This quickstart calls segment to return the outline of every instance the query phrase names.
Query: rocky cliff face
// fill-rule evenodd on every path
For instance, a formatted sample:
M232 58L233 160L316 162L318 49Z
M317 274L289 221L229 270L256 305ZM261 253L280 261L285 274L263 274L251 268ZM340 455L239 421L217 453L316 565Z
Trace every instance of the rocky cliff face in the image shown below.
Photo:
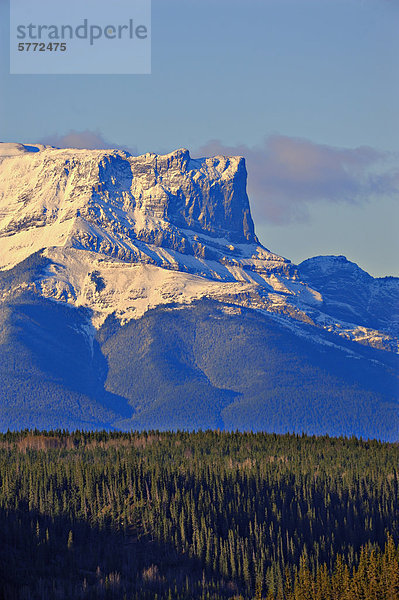
M33 147L36 151L27 151L24 146L7 144L0 159L0 235L21 238L21 245L26 246L28 254L33 247L39 248L53 242L54 246L70 246L95 250L131 262L137 259L138 250L133 243L139 241L162 248L174 249L180 253L209 258L215 257L212 240L201 239L201 235L234 243L257 243L246 190L246 172L244 159L240 157L219 157L191 160L188 150L181 149L164 156L149 154L133 157L121 151L60 150L49 147ZM46 227L47 240L43 240L40 227Z
M151 154L127 159L130 165L132 174L132 191L137 209L145 216L160 218L180 228L186 228L216 237L221 237L236 243L257 242L251 217L246 189L246 173L245 162L242 157L217 157L192 160L188 150L181 149L165 156Z
M397 281L376 280L342 257L316 257L297 266L263 247L255 235L246 188L246 171L244 158L219 156L192 160L188 150L180 149L163 156L151 153L136 157L119 150L78 150L16 144L0 144L0 269L10 269L38 251L48 259L47 267L34 280L3 287L0 294L4 299L28 289L43 297L90 309L94 326L99 328L108 315L113 314L123 323L140 317L151 308L164 304L189 304L202 298L212 298L221 303L254 309L280 321L300 335L318 337L320 332L330 331L337 337L396 352L399 325L393 311L398 295Z
M261 246L255 235L246 192L245 161L239 157L216 157L193 160L185 149L163 156L152 154L136 157L120 151L59 150L36 145L0 144L0 429L32 427L47 428L202 428L217 427L372 436L397 441L399 428L398 389L399 280L394 278L374 279L344 257L315 257L297 266Z

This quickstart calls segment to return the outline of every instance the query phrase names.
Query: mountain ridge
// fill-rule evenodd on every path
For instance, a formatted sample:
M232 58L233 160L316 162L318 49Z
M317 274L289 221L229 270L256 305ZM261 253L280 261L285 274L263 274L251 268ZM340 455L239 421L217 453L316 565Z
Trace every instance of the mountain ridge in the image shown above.
M372 328L354 311L331 310L328 286L324 285L326 299L313 283L319 280L309 268L320 259L309 259L297 266L263 247L256 237L247 195L245 160L241 157L191 158L188 150L180 149L163 156L149 153L135 158L120 150L80 150L6 144L0 152L0 259L3 268L9 268L40 249L53 265L32 286L35 292L47 297L92 309L96 328L114 311L122 322L142 316L148 308L181 300L184 304L203 297L210 297L265 311L274 316L285 315L288 321L311 321L316 326L333 330L338 335L397 352L398 323L374 318ZM380 282L385 298L397 291L393 282ZM338 257L332 262L349 266L352 272L360 268Z
M0 144L0 428L27 426L101 428L239 428L371 436L392 440L399 438L398 372L399 332L399 278L374 278L343 256L312 257L297 265L265 248L256 236L246 189L245 159L238 157L192 158L185 148L161 156L151 153L136 158L120 150L67 150L31 144Z

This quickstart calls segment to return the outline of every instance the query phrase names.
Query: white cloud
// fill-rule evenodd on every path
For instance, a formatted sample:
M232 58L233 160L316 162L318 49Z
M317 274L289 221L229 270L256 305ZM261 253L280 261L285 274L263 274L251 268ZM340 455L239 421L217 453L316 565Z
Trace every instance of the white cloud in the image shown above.
M200 155L213 155L218 154L241 155L246 158L248 174L248 191L256 219L279 224L283 224L295 221L306 221L309 217L309 208L312 203L319 202L361 204L373 199L391 196L398 193L399 185L399 170L391 166L393 156L376 150L370 147L361 147L350 149L317 144L308 140L278 135L266 137L262 145L252 147L242 144L227 147L217 140L210 141L199 149Z
M65 134L55 134L44 137L40 142L44 144L62 148L98 149L122 149L136 155L138 150L134 147L121 146L108 141L103 136L100 132L95 132L87 130L83 131L78 131L72 130Z

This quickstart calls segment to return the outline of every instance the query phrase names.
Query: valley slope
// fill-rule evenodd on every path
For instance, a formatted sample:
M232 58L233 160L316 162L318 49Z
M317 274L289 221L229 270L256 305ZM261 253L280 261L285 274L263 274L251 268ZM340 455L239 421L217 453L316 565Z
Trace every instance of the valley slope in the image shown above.
M62 150L38 145L0 144L0 427L137 428L202 428L255 429L369 436L397 440L399 429L398 398L398 368L399 279L393 278L374 279L344 257L314 257L297 266L264 248L256 237L247 195L245 160L239 157L192 158L185 148L163 156L152 154L134 157L123 151Z

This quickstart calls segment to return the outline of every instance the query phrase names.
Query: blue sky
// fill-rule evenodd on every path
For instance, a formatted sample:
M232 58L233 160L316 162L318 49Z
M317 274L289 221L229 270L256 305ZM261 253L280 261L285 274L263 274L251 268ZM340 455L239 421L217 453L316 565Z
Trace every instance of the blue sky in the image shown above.
M152 75L99 76L9 75L7 1L0 0L1 15L0 34L0 137L2 141L45 142L56 145L123 146L140 153L148 151L163 152L187 146L193 155L218 152L245 154L247 160L249 193L258 236L266 246L296 262L317 254L343 254L374 275L399 275L398 261L399 107L399 2L387 0L152 0Z

